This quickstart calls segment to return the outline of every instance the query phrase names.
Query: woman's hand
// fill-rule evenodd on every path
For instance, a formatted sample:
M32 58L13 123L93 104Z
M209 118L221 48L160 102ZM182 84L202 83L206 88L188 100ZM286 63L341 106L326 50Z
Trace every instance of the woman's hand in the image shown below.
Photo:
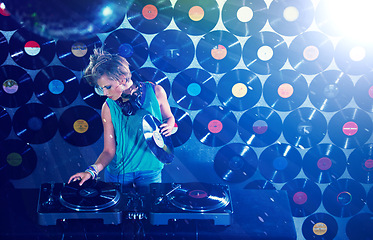
M90 179L92 175L90 173L86 172L81 172L77 173L70 177L69 182L68 180L68 185L71 182L80 181L79 184L81 187L83 184L83 183Z
M173 126L171 126L166 123L163 124L160 125L160 127L159 125L161 134L167 137L171 135L172 134Z

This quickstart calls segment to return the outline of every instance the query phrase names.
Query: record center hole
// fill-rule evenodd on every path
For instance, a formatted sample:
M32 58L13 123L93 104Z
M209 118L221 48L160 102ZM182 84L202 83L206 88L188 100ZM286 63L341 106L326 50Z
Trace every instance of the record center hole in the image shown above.
M88 198L92 198L98 196L99 194L98 190L93 188L84 188L79 191L80 196Z
M311 134L311 133L313 129L312 124L309 122L302 122L298 124L297 129L297 130L299 134L304 136L307 135Z
M230 159L229 160L229 168L234 171L237 171L242 169L244 165L244 162L241 156L234 156Z
M338 94L339 93L339 89L337 85L335 84L330 84L326 86L325 87L323 91L324 95L326 98L331 99L335 98Z

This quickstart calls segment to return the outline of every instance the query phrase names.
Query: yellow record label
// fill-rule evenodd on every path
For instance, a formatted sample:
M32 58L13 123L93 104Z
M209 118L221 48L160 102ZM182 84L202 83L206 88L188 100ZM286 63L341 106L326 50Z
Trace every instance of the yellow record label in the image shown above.
M325 224L321 222L320 223L316 223L313 227L313 231L315 234L321 236L319 235L323 235L327 232L327 228L326 224Z
M79 133L84 133L88 130L89 126L89 125L85 120L81 119L77 120L76 120L73 125L74 130Z
M7 155L7 161L10 166L16 167L20 165L21 165L22 161L22 156L18 153L11 153Z
M188 13L191 20L195 21L199 21L203 19L204 15L204 11L202 7L198 6L194 6L191 8L190 9Z

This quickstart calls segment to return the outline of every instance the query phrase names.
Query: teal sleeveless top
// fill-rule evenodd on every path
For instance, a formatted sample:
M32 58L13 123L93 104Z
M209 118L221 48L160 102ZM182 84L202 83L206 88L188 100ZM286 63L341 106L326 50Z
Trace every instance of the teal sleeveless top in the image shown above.
M142 171L148 171L150 170L155 171L163 169L164 164L155 157L148 147L142 132L142 117L149 113L158 119L162 122L162 118L159 104L152 85L149 81L144 84L145 99L141 109L138 110L135 115L128 116L124 115L118 105L111 99L107 99L106 102L110 110L112 121L114 127L116 143L116 155L107 167L110 174L116 176L120 174Z

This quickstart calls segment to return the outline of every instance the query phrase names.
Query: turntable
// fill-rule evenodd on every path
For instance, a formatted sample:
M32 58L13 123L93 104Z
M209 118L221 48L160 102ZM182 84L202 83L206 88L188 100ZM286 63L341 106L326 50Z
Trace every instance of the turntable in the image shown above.
M154 183L150 185L152 204L149 216L150 222L153 225L167 225L169 220L176 219L184 220L188 219L199 220L213 220L215 225L223 225L227 226L231 224L231 216L233 212L229 187L228 185L201 183Z
M120 184L114 183L107 183L93 180L89 180L79 187L78 181L69 184L61 183L46 183L42 184L39 194L38 206L37 210L38 216L38 223L41 225L56 225L58 220L81 219L102 219L104 224L112 224L119 225L122 221L122 214L120 200Z

